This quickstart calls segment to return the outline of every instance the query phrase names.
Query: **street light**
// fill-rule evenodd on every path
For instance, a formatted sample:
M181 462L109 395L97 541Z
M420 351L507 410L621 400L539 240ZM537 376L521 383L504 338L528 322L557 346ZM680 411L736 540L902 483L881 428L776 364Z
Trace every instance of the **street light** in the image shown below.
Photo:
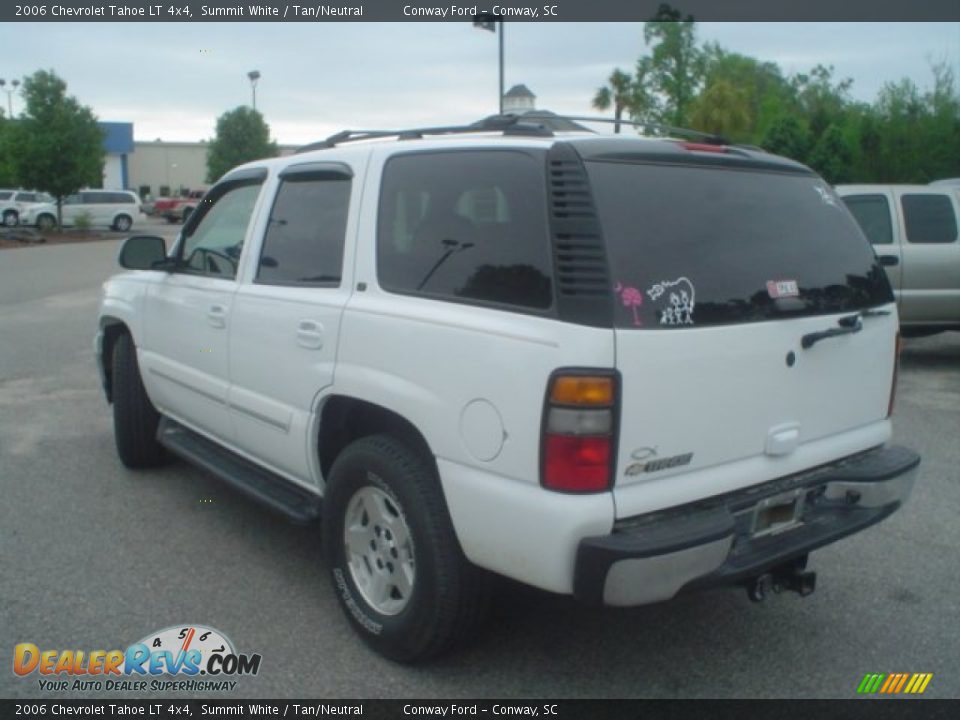
M248 71L247 75L251 83L252 95L252 108L256 111L256 88L257 82L260 77L260 72L257 70L253 70L249 72Z
M504 79L504 24L502 19L497 15L493 13L480 13L474 16L473 25L478 28L496 33L498 34L499 42L499 114L503 115ZM499 24L499 33L497 33L497 27Z
M0 79L0 89L2 89L8 94L8 115L11 119L13 118L12 105L12 95L20 85L20 81L16 79L11 80L11 89L6 88L6 79Z

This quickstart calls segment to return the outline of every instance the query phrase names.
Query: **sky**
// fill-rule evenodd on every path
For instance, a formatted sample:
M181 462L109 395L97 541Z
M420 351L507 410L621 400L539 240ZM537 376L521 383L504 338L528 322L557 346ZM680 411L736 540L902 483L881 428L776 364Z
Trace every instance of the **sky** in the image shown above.
M282 144L303 144L344 129L394 128L469 122L497 111L497 42L494 34L474 28L469 22L431 23L29 23L5 24L0 42L0 78L22 77L42 68L52 69L67 82L69 93L88 105L101 120L133 122L135 140L197 141L213 137L217 116L251 100L249 70L258 70L257 105L271 127L271 135ZM924 89L932 82L931 61L948 61L960 82L960 23L697 23L698 39L717 42L726 49L778 64L786 74L807 71L817 64L834 65L837 77L851 77L853 99L872 102L884 83L908 77ZM505 88L523 82L537 95L537 107L564 114L597 114L589 105L593 95L615 66L630 71L645 49L641 23L512 23L505 29ZM14 95L14 115L23 107Z

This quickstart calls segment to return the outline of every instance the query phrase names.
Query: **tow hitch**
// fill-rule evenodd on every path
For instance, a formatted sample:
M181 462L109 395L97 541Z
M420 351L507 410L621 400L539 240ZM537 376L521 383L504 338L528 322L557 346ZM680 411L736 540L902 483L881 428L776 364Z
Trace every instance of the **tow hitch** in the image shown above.
M800 559L774 568L768 572L749 580L745 583L749 600L758 603L764 601L770 593L779 594L785 590L795 592L802 596L808 596L814 592L816 585L816 573L812 571L806 571L807 557L805 556Z

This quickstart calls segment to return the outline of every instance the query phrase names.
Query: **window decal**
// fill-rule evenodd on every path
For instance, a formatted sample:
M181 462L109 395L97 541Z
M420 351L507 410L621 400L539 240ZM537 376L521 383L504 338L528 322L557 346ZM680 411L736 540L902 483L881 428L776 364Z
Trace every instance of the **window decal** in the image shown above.
M659 321L661 325L694 325L693 314L695 306L695 290L693 284L688 278L682 276L673 281L663 281L654 285L647 290L648 297L653 301L661 301L657 307L659 314Z
M642 326L642 322L637 312L637 308L642 305L643 301L642 293L636 288L631 286L625 286L618 281L614 287L614 291L619 294L623 305L631 309L633 316L633 322L634 326Z

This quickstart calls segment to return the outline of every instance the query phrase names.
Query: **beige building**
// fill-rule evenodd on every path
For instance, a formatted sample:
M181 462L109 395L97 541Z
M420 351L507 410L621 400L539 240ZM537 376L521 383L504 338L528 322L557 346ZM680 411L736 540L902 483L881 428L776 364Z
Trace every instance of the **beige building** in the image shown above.
M170 142L158 140L148 142L135 141L133 151L128 157L128 187L137 192L145 199L149 196L153 198L195 189L204 189L210 185L206 181L208 142ZM280 155L292 154L297 146L282 146L280 148Z

